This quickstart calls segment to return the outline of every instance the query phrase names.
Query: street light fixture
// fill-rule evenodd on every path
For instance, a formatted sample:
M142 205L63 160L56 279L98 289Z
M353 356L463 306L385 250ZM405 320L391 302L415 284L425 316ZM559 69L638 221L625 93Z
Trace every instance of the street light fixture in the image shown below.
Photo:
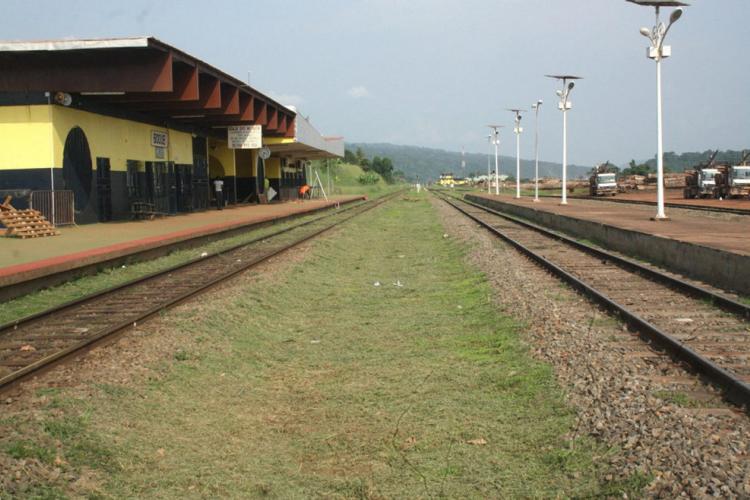
M492 130L491 136L493 141L495 153L495 194L499 196L499 150L498 150L500 142L499 135L499 129L504 127L500 125L488 125Z
M535 193L534 202L539 202L539 165L538 132L538 121L539 111L544 101L540 99L532 105L532 108L535 112Z
M663 159L663 117L661 71L661 60L671 56L671 47L664 44L665 37L674 23L681 18L683 11L681 7L690 5L681 1L667 0L627 0L628 2L643 6L651 6L655 8L656 20L654 27L650 29L645 27L640 29L640 33L649 39L651 44L647 51L647 57L654 60L656 64L657 96L657 213L653 220L669 220L665 213ZM660 7L678 7L670 14L669 23L665 25L660 19Z
M494 135L490 134L487 136L488 140L488 144L487 167L487 190L488 194L491 194L491 166L490 159L493 140L492 142L493 136Z
M522 117L521 113L526 111L525 110L515 109L507 109L515 114L514 125L514 132L516 135L517 156L516 183L516 194L515 198L518 199L521 197L520 194L520 136L523 131L521 124Z
M568 98L575 85L574 81L583 78L571 75L544 75L550 78L562 80L563 85L563 89L555 92L560 99L557 107L563 112L563 152L562 175L562 194L561 205L567 205L567 112L572 108L572 104Z

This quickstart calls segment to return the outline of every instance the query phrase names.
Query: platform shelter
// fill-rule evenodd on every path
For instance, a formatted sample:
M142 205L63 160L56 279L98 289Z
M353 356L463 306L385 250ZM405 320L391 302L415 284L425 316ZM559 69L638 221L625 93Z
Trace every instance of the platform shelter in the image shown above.
M342 147L319 147L329 144L294 108L285 106L233 76L153 37L87 40L63 40L20 42L0 42L0 195L12 194L16 208L36 207L57 223L82 223L131 218L145 213L168 214L204 210L216 204L211 181L217 178L224 180L224 196L229 204L267 202L267 186L274 187L277 200L291 198L294 186L307 182L306 167L312 158L331 158L344 155ZM262 142L246 149L228 141L231 127L252 127ZM259 149L268 143L268 149L260 156Z

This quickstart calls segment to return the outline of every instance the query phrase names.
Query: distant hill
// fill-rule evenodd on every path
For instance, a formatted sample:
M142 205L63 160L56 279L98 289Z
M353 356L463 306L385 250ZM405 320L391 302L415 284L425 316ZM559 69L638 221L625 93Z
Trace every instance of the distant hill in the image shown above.
M679 154L672 152L664 152L664 163L665 169L675 172L680 172L706 162L710 157L714 150L709 150L702 152L687 152ZM727 150L721 151L717 154L715 161L719 162L734 163L739 162L743 155L742 151ZM655 171L656 167L656 159L652 158L644 162Z
M370 159L376 156L391 158L395 169L403 171L409 179L414 179L418 176L422 181L437 180L442 172L452 172L455 176L486 175L487 169L487 154L465 153L466 167L464 171L461 170L461 153L439 149L381 143L347 143L346 148L354 151L360 147L365 156ZM561 164L557 163L540 161L539 166L539 173L541 177L561 177ZM515 176L516 157L500 156L501 163L500 168L502 174ZM592 167L569 165L568 170L569 178L587 177ZM521 159L521 178L534 178L534 161ZM491 159L491 166L494 172L494 155Z

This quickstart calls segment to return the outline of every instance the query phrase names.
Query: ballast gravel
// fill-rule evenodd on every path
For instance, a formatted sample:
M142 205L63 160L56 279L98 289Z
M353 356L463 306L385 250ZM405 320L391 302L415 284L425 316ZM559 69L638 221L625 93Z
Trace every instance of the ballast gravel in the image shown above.
M738 410L722 403L712 389L659 353L653 351L621 323L469 219L433 197L432 201L443 221L446 233L469 246L468 260L485 273L495 292L492 298L503 312L523 322L525 327L522 333L535 356L552 365L569 401L577 410L578 419L573 437L589 434L612 449L606 455L606 481L626 483L637 475L652 479L642 492L647 496L666 498L750 498L750 460L748 454L750 435L750 418ZM683 386L708 396L704 404L680 405L660 396Z

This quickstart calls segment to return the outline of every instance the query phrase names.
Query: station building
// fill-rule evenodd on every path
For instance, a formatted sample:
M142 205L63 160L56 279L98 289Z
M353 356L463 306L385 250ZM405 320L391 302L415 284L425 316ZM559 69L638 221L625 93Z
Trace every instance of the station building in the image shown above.
M303 116L228 74L153 37L88 40L67 40L28 42L0 42L0 196L12 195L16 208L36 207L56 223L82 223L130 218L143 212L165 214L205 210L215 203L210 182L218 177L224 181L224 196L229 204L268 202L269 186L275 194L274 201L296 198L298 186L309 182L309 160L343 157L343 138L324 138ZM229 130L245 132L250 128L263 144L231 143Z

